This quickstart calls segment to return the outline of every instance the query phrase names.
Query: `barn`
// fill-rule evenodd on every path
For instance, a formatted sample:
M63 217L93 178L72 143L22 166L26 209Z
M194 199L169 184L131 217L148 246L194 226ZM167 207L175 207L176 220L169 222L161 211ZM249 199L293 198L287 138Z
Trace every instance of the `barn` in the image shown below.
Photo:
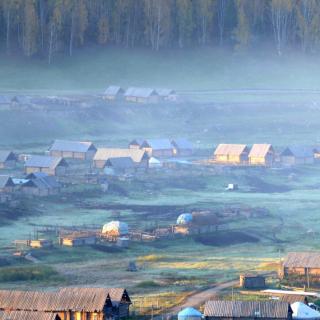
M148 168L148 164L149 156L144 150L128 148L127 149L113 148L98 148L93 160L94 162L94 167L98 169L104 169L108 160L114 158L125 158L130 157L134 163L136 168L139 169L146 169Z
M267 166L272 166L274 162L275 158L275 153L273 148L271 144L254 144L251 149L248 156L250 165Z
M180 138L172 140L171 139L171 143L173 147L173 154L176 156L186 156L184 157L191 156L193 153L193 147L192 143L188 140L184 138Z
M216 163L225 164L233 164L237 165L242 164L247 164L248 162L248 158L249 150L247 146L243 144L219 144L215 151L213 156Z
M129 316L129 308L131 304L130 298L127 292L124 288L62 288L56 291L47 292L43 291L32 291L0 290L0 312L25 311L57 313L61 320L80 319L100 320L109 319L117 319L124 318Z
M58 157L74 159L85 160L92 160L97 150L92 142L75 141L59 140L55 140L52 146L50 147L49 152L50 156L54 157Z
M281 164L285 166L302 165L309 164L313 164L315 161L315 159L313 147L303 146L290 146L292 147L287 147L281 152L280 157Z
M63 175L66 173L66 169L68 166L67 162L61 157L44 156L40 155L33 155L25 161L25 170L26 174L34 173L37 172L41 172L45 173L49 175L53 175L59 176Z
M104 93L103 96L104 99L110 101L122 100L124 96L125 90L119 86L116 86L112 85L107 88Z
M150 157L172 157L174 153L174 149L169 139L147 139L149 140L144 140L143 145L142 143L141 148L147 152Z
M241 319L254 320L258 318L261 319L272 320L270 319L288 320L292 320L292 310L289 303L278 301L226 301L220 300L222 301L210 301L206 302L204 310L204 315L206 320L215 319L228 320Z
M159 102L159 96L155 89L149 88L145 88L129 87L125 92L124 96L126 101L130 102L141 103L155 103Z
M0 169L13 168L15 167L17 161L17 157L13 152L5 150L0 150Z
M300 278L304 283L311 282L320 282L320 252L289 252L282 264L282 267L279 273L281 278L291 279L295 279Z

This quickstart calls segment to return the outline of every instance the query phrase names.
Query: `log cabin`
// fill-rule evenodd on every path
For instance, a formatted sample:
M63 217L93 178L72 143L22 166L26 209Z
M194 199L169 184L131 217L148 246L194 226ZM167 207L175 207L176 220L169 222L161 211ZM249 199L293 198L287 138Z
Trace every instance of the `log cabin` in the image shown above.
M13 168L16 166L17 158L17 157L13 152L4 150L1 150L0 153L0 169Z
M109 86L105 91L103 95L103 99L110 101L122 100L124 96L125 90L120 87L121 86L117 86L111 85L113 86Z
M251 149L248 156L249 162L250 165L265 166L272 166L274 162L275 158L275 153L273 148L271 144L254 144Z
M174 148L171 143L172 142L168 139L147 139L149 140L144 140L143 144L141 145L141 149L145 151L146 151L150 158L151 157L172 157L174 154Z
M216 163L225 164L235 164L233 165L247 164L248 162L248 158L249 150L247 146L243 144L219 144L215 151L213 156L214 160Z
M216 319L227 320L241 319L254 320L258 318L260 319L273 320L292 320L292 310L289 303L284 302L280 301L208 301L205 305L204 312L204 316L206 320Z
M57 314L61 320L94 320L117 319L125 318L129 316L129 308L131 304L130 298L127 292L124 288L62 288L61 290L48 292L42 291L27 291L5 290L0 290L0 312L27 311L53 313Z
M155 103L159 102L159 96L155 89L149 88L145 88L129 87L125 92L124 96L126 101L130 102L141 103Z
M49 152L50 156L55 157L68 158L72 159L85 160L92 160L97 150L92 142L78 141L55 140L52 146L50 147Z
M28 174L37 172L41 172L54 176L60 176L65 174L66 173L66 169L68 166L67 162L62 158L60 157L45 156L37 155L33 155L26 160L25 165L25 173Z

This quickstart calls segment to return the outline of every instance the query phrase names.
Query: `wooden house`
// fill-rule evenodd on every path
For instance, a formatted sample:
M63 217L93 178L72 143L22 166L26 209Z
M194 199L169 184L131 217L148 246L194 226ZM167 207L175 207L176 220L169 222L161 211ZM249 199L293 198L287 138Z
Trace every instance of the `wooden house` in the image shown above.
M241 319L254 320L258 319L275 320L291 320L293 311L292 310L289 303L284 302L280 301L272 301L274 300L266 301L210 301L206 302L204 309L204 316L206 320L215 319L228 320Z
M135 165L131 157L118 157L116 158L109 158L106 162L104 170L104 173L111 175L120 175L134 173L135 169Z
M14 168L16 166L17 158L17 157L13 152L4 150L0 150L0 169L10 168Z
M142 143L141 148L142 150L146 151L150 158L151 157L172 157L174 153L173 151L174 149L169 139L149 139L147 140L146 140Z
M174 156L191 156L193 153L193 146L191 142L186 139L182 138L177 139L171 140L171 143L173 147L173 152Z
M273 148L271 144L254 144L251 149L248 156L250 165L267 166L272 166L274 162L275 158L275 153Z
M112 148L98 148L98 149L94 157L94 167L98 169L104 169L108 160L114 158L125 158L130 157L134 163L136 168L139 169L147 169L148 167L148 163L149 157L147 153L143 150L138 149L134 149L126 148L128 149Z
M247 164L248 162L248 158L249 150L247 146L243 144L219 144L215 151L214 152L214 160L216 163L227 164L233 164L237 165L242 164Z
M33 240L30 240L29 245L32 248L51 248L53 245L53 241L48 239L37 239Z
M145 88L129 87L125 92L124 96L126 101L130 102L141 103L155 103L159 102L159 96L155 89L149 88Z
M48 292L42 291L20 291L0 290L0 312L25 311L56 313L61 320L96 320L117 319L124 318L129 316L129 308L131 304L130 298L126 290L122 288L62 288L61 290Z
M7 175L0 175L0 193L12 193L14 190L15 185L11 177Z
M315 159L313 147L303 146L292 146L284 149L280 154L280 160L282 165L285 166L302 165L309 164L313 164L315 161Z
M123 89L119 86L109 86L105 91L103 95L103 98L106 100L113 101L118 100L122 100L124 96L125 90Z
M97 150L92 142L75 141L59 140L55 140L53 144L50 148L49 151L50 156L55 157L68 158L72 159L87 160L92 160Z
M161 89L156 89L157 94L158 93L160 100L165 101L170 101L174 102L177 101L178 97L178 96L175 90L166 88L159 88Z
M61 234L59 237L59 244L65 246L69 246L74 247L79 246L92 245L96 244L97 240L97 235L93 232L82 232L78 231L80 232L74 232L65 234Z
M311 282L320 282L320 252L290 252L286 257L283 263L279 272L279 276L283 278L289 279L301 279L304 283Z
M240 287L246 289L261 289L265 288L266 284L265 281L265 277L261 275L253 274L241 274L240 277Z
M25 173L28 174L37 172L41 172L45 173L49 175L58 176L64 175L66 173L66 169L68 166L67 162L61 157L44 156L38 155L33 155L26 160L25 165Z
M0 320L61 320L61 319L57 313L49 312L29 311L0 311Z

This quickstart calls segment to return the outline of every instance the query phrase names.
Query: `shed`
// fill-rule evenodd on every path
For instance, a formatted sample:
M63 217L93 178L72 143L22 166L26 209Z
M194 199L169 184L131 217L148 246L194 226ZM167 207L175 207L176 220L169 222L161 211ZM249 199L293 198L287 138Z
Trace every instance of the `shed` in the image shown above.
M48 239L38 239L34 240L30 240L30 247L35 248L51 248L53 245L53 241Z
M271 166L273 165L275 158L275 153L273 148L271 144L254 144L251 149L248 156L250 165Z
M248 158L249 150L247 146L243 144L219 144L215 151L213 156L216 163L227 164L247 164L248 162Z
M161 100L166 101L177 101L178 96L175 90L166 88L158 88L160 89L156 89L156 91L158 94Z
M125 92L124 96L126 101L140 103L157 103L159 100L159 96L155 89L149 88L148 88L129 87Z
M116 157L114 158L110 158L106 161L105 166L104 172L107 174L113 175L124 174L133 173L135 168L135 164L132 159L131 157Z
M0 175L0 193L9 193L13 192L15 185L11 177L7 175Z
M57 157L76 159L83 160L92 160L97 150L92 142L84 141L77 141L59 140L55 140L52 146L50 147L49 152L50 156Z
M198 320L202 319L202 313L197 310L191 307L188 307L182 310L178 313L178 320Z
M240 277L240 287L244 288L245 289L261 289L265 288L266 284L265 281L265 277L261 275L253 274L241 274Z
M149 156L158 157L169 157L173 156L173 147L170 140L168 139L146 139L141 146L141 148L147 152Z
M95 233L93 232L89 232L77 231L79 232L74 232L65 234L61 234L59 237L59 244L65 246L77 247L76 246L92 245L96 244L97 238Z
M293 319L302 320L306 319L311 320L319 320L320 318L320 312L317 311L313 309L307 305L301 302L295 302L291 304L291 306L293 313Z
M125 90L119 86L111 85L113 86L109 86L104 92L103 97L105 100L113 101L117 100L121 100L124 96Z
M180 138L172 140L171 139L171 143L173 147L173 154L176 156L191 156L193 153L193 147L192 143L188 140L184 138Z
M44 156L40 155L33 155L27 159L25 163L25 170L26 174L34 173L37 172L41 172L45 173L49 175L63 175L66 173L66 169L68 166L67 162L61 157Z
M280 157L281 164L285 166L299 165L308 164L313 164L315 160L314 153L314 149L313 147L305 146L291 146L286 148L281 152Z
M11 151L4 150L0 150L0 169L8 168L12 168L15 167L17 160L17 156Z

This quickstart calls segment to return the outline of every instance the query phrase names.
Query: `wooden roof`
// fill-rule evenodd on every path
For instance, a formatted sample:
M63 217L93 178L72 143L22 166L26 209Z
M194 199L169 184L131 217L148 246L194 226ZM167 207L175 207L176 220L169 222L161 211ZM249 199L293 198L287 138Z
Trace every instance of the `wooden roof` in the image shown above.
M58 167L59 166L67 166L67 162L62 158L60 157L56 157L37 155L32 155L25 163L25 167L47 168L54 169Z
M232 155L239 156L243 153L247 151L247 146L244 144L219 144L214 153L214 155Z
M320 252L289 252L283 263L284 268L285 267L292 268L302 267L300 268L320 268Z
M300 302L308 304L308 298L304 295L288 294L283 295L279 296L279 301L283 301L288 303L291 304L295 302Z
M249 153L249 158L252 157L265 157L268 153L273 151L272 145L270 144L254 144L252 147L250 152Z
M279 301L209 301L205 303L204 316L211 317L250 318L261 318L288 319L288 313L292 311L289 304L285 302Z
M0 312L0 320L59 320L60 318L56 313L46 312L26 311L4 311Z
M92 142L86 141L79 141L59 140L55 140L52 146L50 147L50 151L74 152L85 153L89 151L90 150L96 150L96 149Z
M96 161L106 161L111 158L113 158L130 157L134 162L139 163L143 160L144 157L146 157L146 153L144 150L138 149L131 149L127 148L123 149L117 148L98 148L98 149L94 157L95 162Z

